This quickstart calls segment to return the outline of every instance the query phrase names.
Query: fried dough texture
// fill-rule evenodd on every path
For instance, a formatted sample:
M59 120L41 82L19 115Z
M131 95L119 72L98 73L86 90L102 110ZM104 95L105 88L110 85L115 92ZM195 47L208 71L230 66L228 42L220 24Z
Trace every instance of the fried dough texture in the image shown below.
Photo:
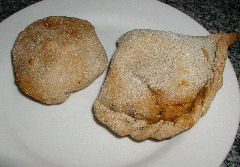
M223 80L222 75L227 57L228 53L227 48L239 39L238 33L229 33L215 34L207 36L191 36L156 30L137 29L128 32L121 36L117 42L117 48L111 61L110 68L101 90L93 106L94 114L97 120L120 136L124 136L128 135L137 140L143 140L149 138L160 140L172 137L191 128L207 111L218 90L222 85Z
M62 103L69 97L71 93L82 89L86 87L91 83L106 69L107 63L107 57L105 51L96 34L94 26L86 20L82 20L77 18L62 16L51 16L36 21L25 28L18 36L12 50L12 61L16 82L22 92L39 101L46 104L57 104Z

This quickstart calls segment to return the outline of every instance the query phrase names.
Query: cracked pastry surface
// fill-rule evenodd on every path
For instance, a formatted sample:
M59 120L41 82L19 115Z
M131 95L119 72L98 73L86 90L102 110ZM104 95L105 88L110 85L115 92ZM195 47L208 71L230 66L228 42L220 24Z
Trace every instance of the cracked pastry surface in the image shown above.
M148 138L152 138L160 140L172 137L182 132L191 128L207 111L217 91L222 85L222 76L228 52L226 48L238 40L238 33L220 34L215 34L207 36L190 36L155 30L143 30L139 29L127 32L120 37L117 42L117 48L111 61L110 67L106 79L93 107L96 118L114 132L121 136L129 135L136 140L143 140Z
M107 57L105 51L96 34L94 26L86 20L82 20L77 18L61 16L51 16L46 18L38 20L27 27L18 35L12 50L12 62L14 70L16 82L22 92L43 103L48 104L56 104L64 102L69 97L71 93L87 87L91 83L104 71L107 65Z

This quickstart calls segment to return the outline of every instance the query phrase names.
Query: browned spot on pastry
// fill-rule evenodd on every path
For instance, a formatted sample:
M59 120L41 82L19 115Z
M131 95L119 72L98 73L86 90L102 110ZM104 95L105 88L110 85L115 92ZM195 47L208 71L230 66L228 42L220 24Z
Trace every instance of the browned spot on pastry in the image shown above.
M69 46L70 45L68 41L65 41L61 42L61 47L65 49L67 49Z
M56 28L61 25L61 23L55 20L51 19L44 19L42 23L46 28L52 28L50 29Z
M178 105L164 105L160 106L160 111L158 111L162 114L160 115L159 115L158 119L161 120L173 121L178 117L179 117L183 114L187 112L191 111L191 109L192 103L186 103L188 104Z
M209 58L209 55L207 51L203 48L201 48L202 51L208 62Z
M33 59L31 59L33 58L29 59L28 63L30 64L28 65L33 65Z
M205 86L202 88L201 89L198 94L199 97L201 97L201 104L203 104L206 98L209 94L209 88L206 86Z
M81 37L81 33L79 33L79 29L82 29L82 31L86 31L93 30L94 28L88 21L84 20L82 20L82 25L79 25L79 27L72 26L77 22L79 21L75 18L71 18L73 19L71 20L60 22L58 20L50 19L46 18L48 19L43 19L42 23L44 27L48 28L49 29L57 29L61 28L60 34L67 34L72 37L74 38L78 38Z
M189 86L189 82L185 80L181 80L181 81L178 85L178 87L184 87Z

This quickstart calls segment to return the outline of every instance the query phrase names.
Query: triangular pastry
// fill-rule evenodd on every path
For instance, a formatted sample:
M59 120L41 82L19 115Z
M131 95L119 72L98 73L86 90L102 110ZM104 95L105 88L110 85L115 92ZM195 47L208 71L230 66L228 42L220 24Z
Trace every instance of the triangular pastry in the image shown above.
M217 91L222 85L222 75L227 57L228 53L227 48L238 40L238 33L231 33L215 34L207 36L196 36L182 35L168 32L153 30L133 30L126 33L119 38L117 42L117 48L111 62L110 68L103 86L93 106L95 117L114 132L121 136L131 135L135 140L143 140L148 138L152 138L160 140L172 137L192 127L207 111Z

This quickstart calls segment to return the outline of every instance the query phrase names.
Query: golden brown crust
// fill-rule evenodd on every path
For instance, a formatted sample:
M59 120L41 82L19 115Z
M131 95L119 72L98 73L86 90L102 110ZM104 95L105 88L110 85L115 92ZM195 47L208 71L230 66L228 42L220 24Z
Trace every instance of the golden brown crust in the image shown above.
M21 90L28 95L43 103L50 104L56 104L64 102L68 98L71 93L86 87L92 82L105 70L107 63L107 57L104 49L100 42L92 25L88 21L64 16L51 16L37 21L25 28L18 36L12 50L13 64L16 82Z
M238 39L237 34L220 34L202 37L185 36L173 33L147 30L133 30L120 37L118 41L118 47L112 59L108 74L100 93L97 98L93 106L95 115L97 119L116 133L121 136L129 135L138 140L143 140L148 138L152 138L160 140L172 137L192 127L207 111L217 91L222 85L222 75L227 55L227 47ZM175 56L180 55L181 57Z

